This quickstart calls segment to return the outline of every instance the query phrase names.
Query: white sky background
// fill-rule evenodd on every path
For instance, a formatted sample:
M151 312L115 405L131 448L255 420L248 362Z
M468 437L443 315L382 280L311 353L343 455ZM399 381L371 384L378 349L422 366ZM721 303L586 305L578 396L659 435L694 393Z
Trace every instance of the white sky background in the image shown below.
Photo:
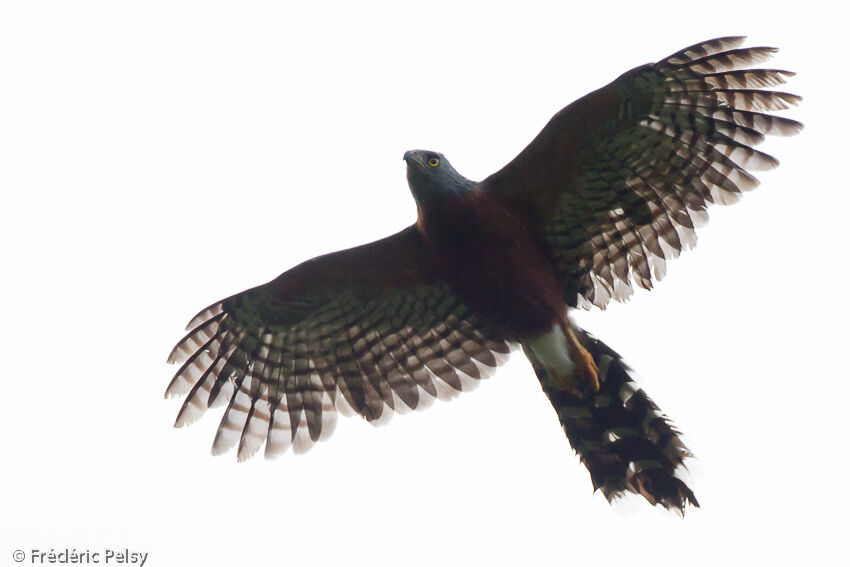
M796 2L702 4L633 2L615 9L608 2L456 6L437 2L398 3L156 2L5 2L0 10L0 158L3 324L2 482L0 486L0 564L12 564L12 550L123 547L150 552L147 565L261 563L298 565L563 564L569 561L638 565L713 565L725 560L830 565L846 557L847 385L847 135L846 15ZM172 372L164 359L190 317L212 301L260 283L312 256L380 238L409 224L416 214L400 158L407 148L439 149L466 176L480 180L512 158L559 108L630 69L704 39L748 33L751 44L783 48L770 65L799 72L786 89L804 96L803 106L784 113L807 124L797 138L768 140L762 148L783 161L778 171L760 174L763 186L730 209L715 210L696 250L671 263L668 277L651 293L639 292L629 303L580 315L579 321L627 358L642 376L646 390L685 432L698 459L695 490L703 507L683 519L635 500L627 514L610 509L573 453L530 367L520 355L476 391L375 428L356 418L342 418L333 437L304 456L237 464L234 453L215 458L208 454L221 408L187 429L171 429L180 401L161 399Z

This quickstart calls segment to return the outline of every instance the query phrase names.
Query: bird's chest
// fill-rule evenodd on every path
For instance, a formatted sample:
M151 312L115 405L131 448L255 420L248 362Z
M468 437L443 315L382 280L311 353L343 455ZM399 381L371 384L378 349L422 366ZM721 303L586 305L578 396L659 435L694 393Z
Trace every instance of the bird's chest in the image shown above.
M565 318L566 307L551 263L537 239L510 212L497 205L478 201L446 212L439 223L434 223L428 239L437 270L473 312L487 325L507 338L517 340L550 331L554 321Z

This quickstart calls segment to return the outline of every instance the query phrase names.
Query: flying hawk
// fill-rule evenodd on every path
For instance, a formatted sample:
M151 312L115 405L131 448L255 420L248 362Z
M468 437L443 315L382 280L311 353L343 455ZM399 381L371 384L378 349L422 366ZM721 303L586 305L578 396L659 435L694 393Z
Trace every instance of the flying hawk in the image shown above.
M209 406L227 405L211 450L217 455L237 445L238 460L249 458L264 445L266 457L306 450L333 431L337 412L353 412L374 423L394 411L412 410L471 388L506 359L514 345L523 348L572 445L589 471L593 483L610 501L628 491L643 495L649 502L683 512L686 503L698 506L692 490L677 475L690 453L666 417L635 382L620 355L572 322L570 311L628 299L635 285L648 289L666 273L666 262L696 242L694 229L706 221L709 203L732 204L758 183L748 171L774 168L778 160L753 148L768 134L791 135L803 128L799 122L764 113L794 106L801 97L766 89L783 83L792 72L754 68L777 50L766 47L741 48L743 37L727 37L696 44L655 63L640 66L559 111L515 159L481 182L464 178L440 152L417 150L405 153L408 183L418 208L417 222L398 233L372 243L318 257L298 265L269 282L213 303L190 321L187 335L174 347L168 362L181 364L165 396L186 395L175 426L193 423Z

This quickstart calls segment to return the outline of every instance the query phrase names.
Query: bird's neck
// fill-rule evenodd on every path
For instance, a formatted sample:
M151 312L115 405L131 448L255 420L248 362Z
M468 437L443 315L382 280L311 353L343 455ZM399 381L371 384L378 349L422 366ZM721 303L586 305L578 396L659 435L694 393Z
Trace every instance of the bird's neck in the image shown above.
M428 242L439 247L450 243L458 238L460 233L467 229L475 199L474 192L468 190L466 194L446 194L434 195L427 199L417 199L417 229L421 236Z

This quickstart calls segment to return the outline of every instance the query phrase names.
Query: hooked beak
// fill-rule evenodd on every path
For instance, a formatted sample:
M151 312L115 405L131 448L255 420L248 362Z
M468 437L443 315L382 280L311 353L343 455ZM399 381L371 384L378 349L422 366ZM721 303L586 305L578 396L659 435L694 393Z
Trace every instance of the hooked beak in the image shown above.
M415 151L406 151L403 157L404 161L409 165L407 166L415 165L419 167L420 169L424 169L424 164L423 159L420 153Z

